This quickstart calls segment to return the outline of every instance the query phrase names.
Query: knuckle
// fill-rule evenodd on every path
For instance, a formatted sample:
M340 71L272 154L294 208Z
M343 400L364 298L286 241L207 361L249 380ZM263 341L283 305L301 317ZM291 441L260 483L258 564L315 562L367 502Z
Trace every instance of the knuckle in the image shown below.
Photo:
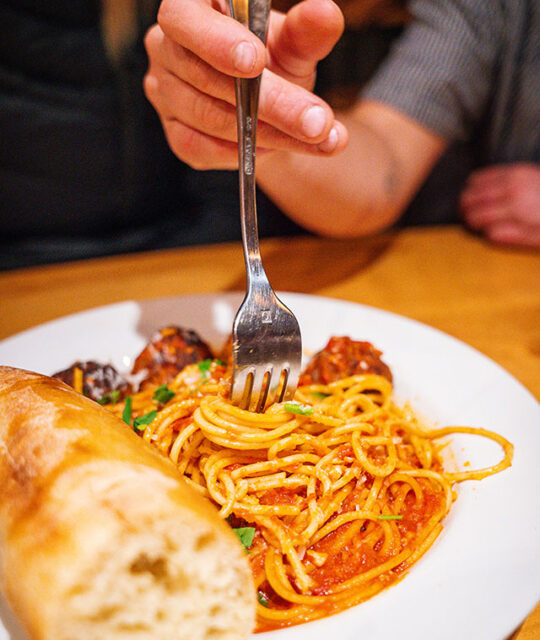
M210 168L204 154L202 146L203 138L199 132L188 127L176 123L172 130L173 140L172 148L176 155L193 169L200 170L204 170Z
M193 140L195 133L192 129L187 128L176 121L169 121L165 126L167 138L169 145L175 154L183 161L191 166L191 156L193 145L194 145Z
M149 55L153 52L157 45L159 38L159 33L161 31L158 25L154 25L146 31L144 38L144 45L146 50Z
M203 60L197 56L190 54L190 79L203 92L216 97L226 97L228 93L226 84L227 80L225 76L216 71Z
M185 49L184 54L187 65L186 65L189 72L189 77L190 81L196 82L198 87L202 90L206 92L209 87L210 81L209 83L210 70L208 65L198 56Z
M265 88L264 97L264 108L266 112L273 113L281 111L284 101L284 95L285 93L283 87L278 83L272 83Z
M170 23L174 16L174 12L172 6L173 2L170 0L162 0L158 10L157 19L157 23L162 27Z
M156 95L159 91L159 82L156 76L149 71L145 75L143 78L143 89L146 96L149 101L154 105Z
M193 114L195 121L200 123L204 130L218 137L227 137L231 135L232 128L235 124L235 121L226 105L220 101L216 100L205 94L201 94L194 99L193 106Z

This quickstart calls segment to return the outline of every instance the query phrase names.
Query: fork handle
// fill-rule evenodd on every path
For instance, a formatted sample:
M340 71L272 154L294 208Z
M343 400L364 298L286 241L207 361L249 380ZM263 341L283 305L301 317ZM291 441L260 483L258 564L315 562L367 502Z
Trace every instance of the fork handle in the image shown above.
M256 134L261 76L254 78L237 78L235 82L238 138L239 146L239 177L241 228L246 268L248 293L254 286L264 285L266 278L261 260L258 233L256 202L255 162L256 156ZM270 9L270 0L229 0L231 16L248 28L265 43Z
M259 243L256 203L256 187L255 170L256 148L256 134L258 107L258 102L261 77L251 79L236 79L235 83L236 93L238 133L239 145L239 179L241 226L248 285L248 291L264 274Z

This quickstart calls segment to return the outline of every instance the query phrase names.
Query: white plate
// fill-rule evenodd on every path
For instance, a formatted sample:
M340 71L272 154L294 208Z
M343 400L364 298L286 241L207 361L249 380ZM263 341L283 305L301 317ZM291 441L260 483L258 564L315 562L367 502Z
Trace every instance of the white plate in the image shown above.
M325 640L333 635L343 640L395 640L503 640L519 625L540 598L540 486L538 468L540 445L540 406L533 396L497 364L459 341L420 323L372 308L336 300L296 294L280 294L300 320L306 353L322 348L332 334L368 340L384 352L384 359L394 372L396 393L400 400L410 400L414 407L431 422L439 425L460 424L491 429L510 439L516 447L513 468L479 482L465 482L458 487L459 497L445 523L445 529L433 546L401 582L363 604L337 615L286 630L257 635L258 640ZM240 293L120 303L72 315L22 333L0 343L0 362L48 374L68 366L76 359L98 359L125 371L156 328L172 323L197 330L211 344L218 347L229 333L234 314L241 300ZM459 464L469 460L474 468L499 459L500 449L493 443L469 436L455 436L452 449Z

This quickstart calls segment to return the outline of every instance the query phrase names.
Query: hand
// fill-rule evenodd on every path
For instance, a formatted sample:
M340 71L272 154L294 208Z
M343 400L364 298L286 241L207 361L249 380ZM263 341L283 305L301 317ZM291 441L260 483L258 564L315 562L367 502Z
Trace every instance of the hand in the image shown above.
M347 130L335 118L329 106L311 92L314 85L317 62L330 52L343 31L343 16L332 0L305 0L291 9L286 15L273 11L270 17L267 50L257 37L235 20L225 15L225 2L220 0L163 0L156 25L149 30L145 41L149 59L149 67L144 84L146 95L159 114L170 146L179 158L196 169L230 169L238 166L234 77L255 77L262 72L257 138L258 150L289 150L318 155L330 155L341 151L347 143Z
M499 165L476 171L470 177L462 194L460 203L464 218L470 227L481 232L494 242L536 247L540 247L540 165L517 163L518 164Z

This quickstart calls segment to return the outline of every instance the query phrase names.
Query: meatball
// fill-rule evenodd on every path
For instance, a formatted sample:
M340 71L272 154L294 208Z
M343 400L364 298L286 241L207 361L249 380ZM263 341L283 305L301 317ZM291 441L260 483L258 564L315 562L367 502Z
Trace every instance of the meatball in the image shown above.
M108 364L103 364L93 361L78 361L66 369L56 373L52 376L58 379L82 392L86 396L96 401L106 402L107 400L116 401L123 399L130 391L130 385L112 365ZM77 381L77 376L81 376L79 384ZM76 370L81 371L80 375ZM81 384L80 388L76 388Z
M135 360L131 374L137 374L137 378L141 379L141 387L151 384L161 385L170 382L186 366L214 357L207 344L193 331L174 326L170 326L161 329L154 334L148 344Z
M324 348L312 358L300 377L299 385L318 384L325 384L354 375L363 374L377 374L383 376L392 382L392 374L389 368L381 359L382 353L374 347L371 343L363 341L354 341L347 337L332 337Z

